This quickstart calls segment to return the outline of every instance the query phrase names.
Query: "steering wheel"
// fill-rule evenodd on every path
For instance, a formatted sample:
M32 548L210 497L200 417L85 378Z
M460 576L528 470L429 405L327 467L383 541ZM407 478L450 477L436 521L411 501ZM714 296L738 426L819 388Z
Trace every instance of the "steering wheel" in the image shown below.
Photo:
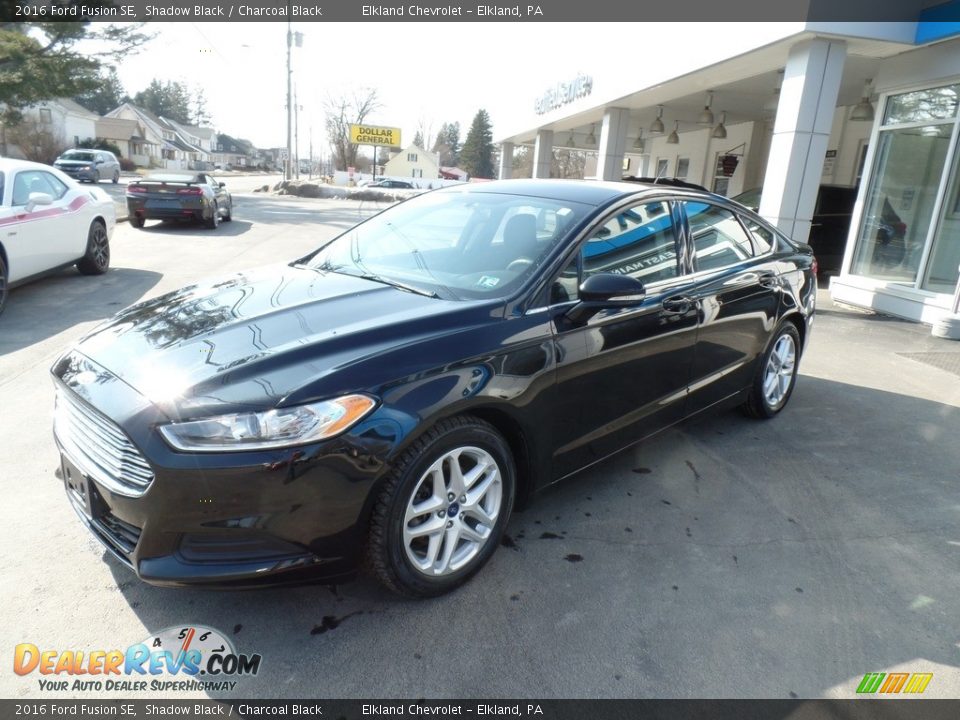
M533 264L533 260L525 257L519 257L508 264L505 271L520 272L525 268Z

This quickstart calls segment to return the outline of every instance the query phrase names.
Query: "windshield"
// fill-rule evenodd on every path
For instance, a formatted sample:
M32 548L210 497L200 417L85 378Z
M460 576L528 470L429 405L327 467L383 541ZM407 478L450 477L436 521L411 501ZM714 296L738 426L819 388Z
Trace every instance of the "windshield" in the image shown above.
M591 208L584 204L534 197L457 190L424 194L391 208L350 230L319 250L309 262L310 266L327 271L362 276L448 299L471 299L504 297L521 285L562 241Z
M94 154L90 152L68 151L62 155L62 159L84 161L92 161L95 159Z

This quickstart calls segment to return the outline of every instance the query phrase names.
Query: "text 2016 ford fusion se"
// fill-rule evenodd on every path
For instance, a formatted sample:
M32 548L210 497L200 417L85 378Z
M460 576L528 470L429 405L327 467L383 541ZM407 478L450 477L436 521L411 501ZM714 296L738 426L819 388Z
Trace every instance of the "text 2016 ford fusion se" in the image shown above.
M410 596L433 596L452 590L478 571L496 549L512 509L535 491L698 412L735 403L757 418L776 416L791 396L814 311L816 263L808 246L791 241L748 210L719 196L675 186L522 179L443 189L401 203L351 229L303 259L185 288L127 309L91 332L58 360L52 370L57 390L55 427L68 499L97 538L143 580L160 585L252 585L266 580L341 579L365 563L388 587Z

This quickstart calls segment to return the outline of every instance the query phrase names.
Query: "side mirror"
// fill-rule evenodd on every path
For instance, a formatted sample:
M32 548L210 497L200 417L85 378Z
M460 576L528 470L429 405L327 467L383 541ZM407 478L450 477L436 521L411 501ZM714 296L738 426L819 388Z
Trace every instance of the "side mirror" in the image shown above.
M226 186L224 182L219 182L218 185L218 187L223 188Z
M612 273L601 273L588 277L579 288L580 302L568 311L567 316L571 322L582 323L602 309L629 307L642 301L645 296L645 288L642 282L630 276Z
M101 159L97 159L95 162L96 165L101 165L105 162Z
M33 192L28 195L28 201L25 206L25 211L29 213L33 211L37 206L44 205L49 205L53 203L53 197L47 193Z

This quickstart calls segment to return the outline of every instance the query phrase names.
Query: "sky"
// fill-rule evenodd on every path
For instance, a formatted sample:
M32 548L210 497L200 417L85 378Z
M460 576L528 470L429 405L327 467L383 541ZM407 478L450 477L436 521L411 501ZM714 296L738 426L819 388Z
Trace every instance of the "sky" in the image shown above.
M460 121L462 141L478 108L489 112L496 138L514 130L529 116L535 99L548 87L582 73L597 77L609 73L635 72L641 86L643 62L637 48L642 35L646 57L665 57L668 50L675 51L676 37L683 37L684 53L693 54L716 34L716 25L682 23L682 28L652 27L648 24L508 23L305 23L293 23L293 31L303 33L303 47L294 49L293 68L299 106L299 156L306 156L312 130L315 156L325 150L322 109L324 97L348 95L358 88L376 88L382 107L366 122L401 128L403 145L410 144L421 121L434 137L443 122ZM124 61L117 73L131 96L154 79L183 81L192 88L203 87L215 129L266 148L286 145L286 22L191 23L148 23L156 38L137 55Z

